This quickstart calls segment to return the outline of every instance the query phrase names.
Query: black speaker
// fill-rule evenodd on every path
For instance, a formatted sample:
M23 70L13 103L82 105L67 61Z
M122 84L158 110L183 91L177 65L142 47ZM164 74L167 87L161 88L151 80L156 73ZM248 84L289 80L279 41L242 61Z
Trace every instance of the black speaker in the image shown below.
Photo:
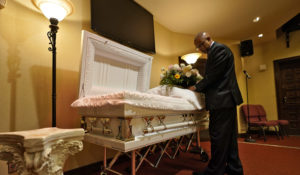
M245 41L241 41L240 44L240 52L242 57L245 56L249 56L253 55L253 45L252 40L243 40Z

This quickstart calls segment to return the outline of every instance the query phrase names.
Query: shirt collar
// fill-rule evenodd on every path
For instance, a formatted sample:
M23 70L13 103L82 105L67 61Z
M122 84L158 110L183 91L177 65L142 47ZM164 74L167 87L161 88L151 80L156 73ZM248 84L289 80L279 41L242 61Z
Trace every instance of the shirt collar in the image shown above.
M211 44L210 45L210 49L214 43L214 41L213 40Z

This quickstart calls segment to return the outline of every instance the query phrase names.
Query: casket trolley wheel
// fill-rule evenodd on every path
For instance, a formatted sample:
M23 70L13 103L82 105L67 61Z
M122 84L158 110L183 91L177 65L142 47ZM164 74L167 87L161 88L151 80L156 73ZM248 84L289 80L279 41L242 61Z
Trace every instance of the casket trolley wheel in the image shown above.
M208 155L201 147L200 160L200 161L205 162L207 162L209 159Z
M179 156L180 152L189 152L193 154L198 154L200 157L200 161L203 162L207 162L209 160L209 156L208 155L205 151L201 146L195 146L197 145L192 146L192 148L189 147L194 144L192 144L192 143L194 135L193 133L189 138L185 136L181 137L177 142L174 140L172 140L171 148L174 153L175 153L173 159L178 156ZM186 148L184 149L180 148L181 151L176 151L176 147L178 147L178 145L181 145L181 141L180 140L186 138L188 138L188 143L184 143L186 144L185 146ZM196 144L198 145L198 143Z
M107 175L107 173L103 171L102 172L101 170L100 175Z
M107 173L102 165L100 169L101 170L99 175L107 175Z
M190 150L189 152L195 154L199 154L200 156L200 161L205 162L207 162L209 160L209 156L208 155L202 147L195 147L195 148Z

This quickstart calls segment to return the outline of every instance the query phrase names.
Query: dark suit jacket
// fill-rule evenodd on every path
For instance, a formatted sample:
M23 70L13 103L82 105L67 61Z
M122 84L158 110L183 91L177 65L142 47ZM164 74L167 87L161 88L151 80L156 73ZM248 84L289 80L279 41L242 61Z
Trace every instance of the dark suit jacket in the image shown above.
M206 69L204 79L194 86L196 86L196 91L205 93L206 107L207 110L214 110L218 109L235 107L237 105L241 104L243 101L237 82L236 77L234 65L234 57L230 49L226 46L220 43L214 42L208 52L208 57L206 65Z

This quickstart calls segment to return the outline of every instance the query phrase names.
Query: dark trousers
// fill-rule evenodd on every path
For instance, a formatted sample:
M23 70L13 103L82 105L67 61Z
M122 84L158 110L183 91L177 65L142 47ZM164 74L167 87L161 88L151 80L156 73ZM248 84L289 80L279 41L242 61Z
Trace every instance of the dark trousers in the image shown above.
M211 142L211 159L207 167L204 172L204 174L209 175L224 175L224 173L231 175L243 175L243 170L241 162L239 158L238 152L237 137L237 120L236 107L232 108L213 110L210 111L209 131Z

